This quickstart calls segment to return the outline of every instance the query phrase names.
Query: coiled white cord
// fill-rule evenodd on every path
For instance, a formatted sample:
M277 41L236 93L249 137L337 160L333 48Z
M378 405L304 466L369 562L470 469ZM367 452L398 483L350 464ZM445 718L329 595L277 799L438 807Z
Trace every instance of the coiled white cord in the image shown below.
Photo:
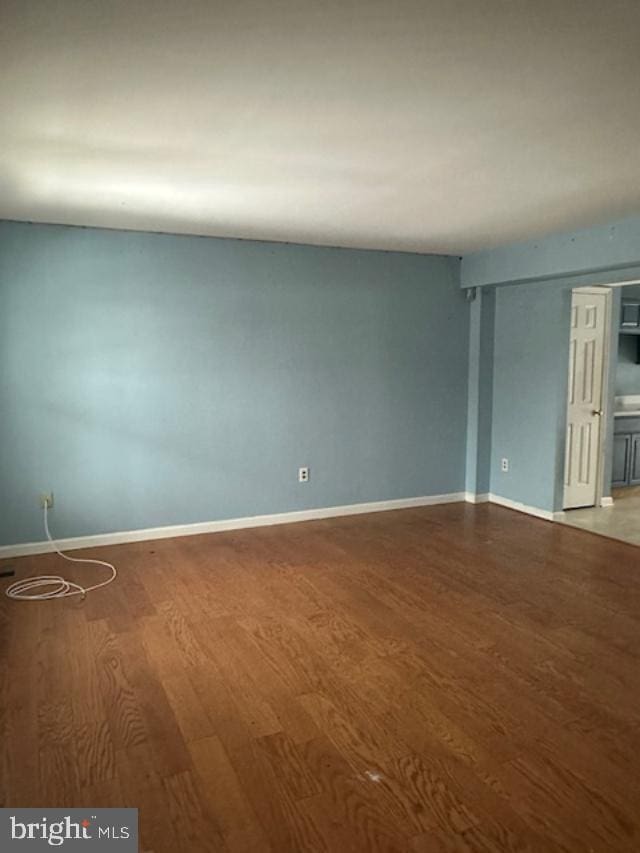
M112 570L109 579L87 587L82 586L56 575L44 575L27 578L12 583L5 591L5 595L11 599L33 601L61 598L77 595L85 596L88 592L105 586L111 583L117 576L117 571L114 565L109 562L95 559L71 557L59 550L49 531L48 520L48 508L45 501L44 510L44 527L47 538L52 545L54 550L59 556L68 561L78 563L85 563L103 566Z

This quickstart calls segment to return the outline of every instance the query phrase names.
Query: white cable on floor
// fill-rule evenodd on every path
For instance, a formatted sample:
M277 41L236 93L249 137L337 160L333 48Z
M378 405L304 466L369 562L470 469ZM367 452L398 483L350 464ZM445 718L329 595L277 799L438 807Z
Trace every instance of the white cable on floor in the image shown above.
M103 566L111 570L111 575L107 580L87 587L83 587L60 576L52 575L36 576L13 582L5 591L5 595L12 599L33 601L67 597L75 595L85 596L88 592L110 584L117 577L117 571L114 565L109 562L95 559L71 557L59 550L49 531L48 520L48 508L45 501L44 512L44 527L47 538L52 545L55 552L61 557L70 562L93 564ZM43 592L39 590L49 587L54 587Z

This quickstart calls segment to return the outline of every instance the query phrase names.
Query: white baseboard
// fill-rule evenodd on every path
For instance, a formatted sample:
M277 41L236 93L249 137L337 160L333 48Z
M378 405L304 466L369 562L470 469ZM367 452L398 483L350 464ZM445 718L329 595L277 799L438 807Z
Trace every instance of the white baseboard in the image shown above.
M614 501L613 497L609 496L604 496L603 498L602 496L600 503L601 507L611 507L614 505Z
M465 492L465 501L476 504L488 502L490 501L490 497L489 493L481 493Z
M491 493L483 493L477 494L470 492L465 492L465 501L476 504L488 502L494 503L501 506L525 513L547 520L554 520L554 516L559 514L557 514L502 497Z
M283 524L336 517L415 507L461 502L467 498L464 492L453 493L321 508L257 516L117 532L55 540L58 547L65 551L151 540ZM0 559L48 553L54 550L48 541L42 541L4 546L0 546Z
M545 520L554 521L555 514L553 512L541 509L537 507L526 505L522 503L505 498L498 495L490 494L488 500L492 503L537 517Z

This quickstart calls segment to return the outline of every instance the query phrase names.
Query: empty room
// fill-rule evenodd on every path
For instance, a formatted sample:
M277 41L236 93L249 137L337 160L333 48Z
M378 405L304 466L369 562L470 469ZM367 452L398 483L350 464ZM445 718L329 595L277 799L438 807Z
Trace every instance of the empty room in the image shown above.
M640 845L640 6L627 0L395 0L298 0L0 0L0 850L109 850L131 853L638 853Z

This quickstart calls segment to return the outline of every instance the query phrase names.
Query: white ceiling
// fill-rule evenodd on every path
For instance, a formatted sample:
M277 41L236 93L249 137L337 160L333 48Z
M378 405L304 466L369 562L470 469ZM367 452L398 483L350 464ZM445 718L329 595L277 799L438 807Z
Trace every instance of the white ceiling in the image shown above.
M362 247L457 253L565 228L573 228L640 211L640 3L633 0L217 0L0 0L0 218L81 224Z

